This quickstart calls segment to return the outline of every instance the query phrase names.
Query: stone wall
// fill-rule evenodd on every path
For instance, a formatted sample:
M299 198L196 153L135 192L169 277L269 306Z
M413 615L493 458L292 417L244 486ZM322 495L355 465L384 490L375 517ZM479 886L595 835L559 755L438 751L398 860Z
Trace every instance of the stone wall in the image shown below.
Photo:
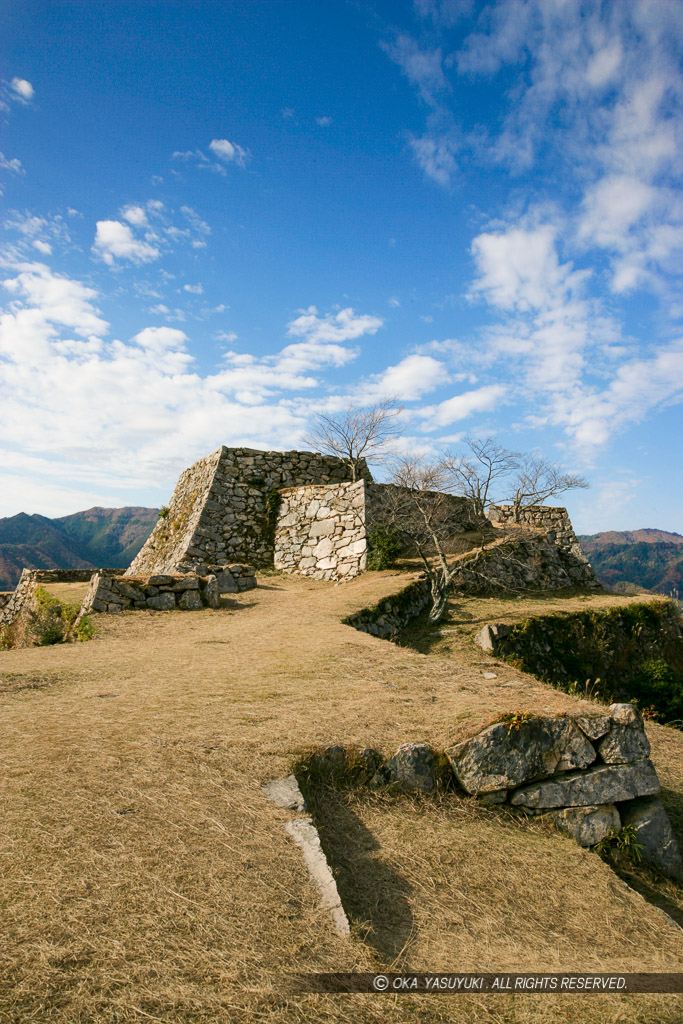
M280 491L281 501L275 532L274 562L275 568L327 580L349 579L365 569L367 553L365 521L365 480L354 483L346 483L288 488Z
M270 452L222 447L182 473L166 512L125 574L182 572L195 571L204 574L210 565L232 562L248 562L258 566L272 565L278 502L268 497L280 489L315 484L341 483L350 480L350 469L339 459L310 452ZM371 475L363 462L361 477L370 480Z
M491 594L503 592L520 593L527 591L551 591L576 587L590 589L600 589L600 585L596 579L588 561L575 561L573 556L568 554L547 534L529 530L523 527L509 527L509 536L464 560L454 576L454 586L461 593Z
M241 592L256 587L255 571L247 565L224 566L219 573L202 576L195 573L177 574L156 574L133 576L94 574L80 611L79 617L91 611L111 613L119 613L125 610L139 610L149 608L159 610L197 610L204 607L219 608L221 593Z
M6 592L0 592L0 611L5 608L11 599L13 595L14 591L8 591Z
M430 586L426 577L421 577L402 590L380 601L376 606L363 609L343 619L343 623L374 636L389 640L396 636L402 628L424 611L430 603Z
M520 523L543 533L550 544L555 545L560 553L565 570L575 586L599 587L590 563L575 534L566 507L530 506L520 510ZM514 515L512 506L491 506L488 514L491 521L501 526L514 523Z
M86 582L92 578L93 574L92 569L79 570L47 569L24 569L14 592L9 595L9 599L0 608L0 623L9 623L15 620L21 612L32 600L36 587L45 583L63 583ZM122 569L102 569L98 571L103 575L120 574Z

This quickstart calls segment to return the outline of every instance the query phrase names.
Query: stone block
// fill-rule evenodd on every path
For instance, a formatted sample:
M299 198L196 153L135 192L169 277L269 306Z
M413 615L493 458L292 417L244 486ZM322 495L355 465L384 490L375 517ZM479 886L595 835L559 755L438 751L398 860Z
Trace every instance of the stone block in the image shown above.
M669 820L661 800L657 797L644 797L630 801L620 806L622 824L633 826L636 832L636 841L643 846L642 855L643 861L673 879L683 883L683 859Z
M592 740L596 740L602 737L610 730L612 723L612 719L610 715L573 715L573 719L584 734Z
M579 845L585 847L593 847L613 831L618 831L621 825L619 812L614 804L608 803L603 805L568 807L546 813L541 816L541 820L547 820L551 822L559 829L574 838Z
M600 756L605 763L616 764L640 761L648 757L650 753L650 744L645 733L642 715L633 704L612 704L610 708L610 715L612 720L611 729L598 744L598 751Z
M654 767L649 760L628 764L603 764L591 767L584 771L577 771L519 788L511 797L511 804L531 808L553 808L573 806L586 806L627 801L639 797L659 794L660 786Z
M217 608L220 606L220 596L217 579L215 575L211 575L201 578L200 585L200 589L203 596L204 602L208 607Z
M216 574L217 583L219 592L221 594L237 593L239 591L238 582L230 571L223 571Z
M186 590L178 597L178 608L185 610L197 610L203 607L201 596L198 590Z
M166 592L162 593L159 593L147 598L147 607L158 610L170 610L175 609L176 605L175 595L171 592Z
M172 585L174 582L174 578L172 575L162 574L154 574L149 577L148 582L148 586L156 586L156 587Z
M409 743L401 746L389 760L386 764L385 771L387 781L406 791L432 792L436 785L436 768L434 756L429 745L425 743Z
M550 777L557 772L586 767L595 761L596 754L592 745L570 718L549 719L538 718L521 722L518 729L505 722L493 725L471 739L450 748L446 751L456 777L466 791L475 794L513 788L533 780Z

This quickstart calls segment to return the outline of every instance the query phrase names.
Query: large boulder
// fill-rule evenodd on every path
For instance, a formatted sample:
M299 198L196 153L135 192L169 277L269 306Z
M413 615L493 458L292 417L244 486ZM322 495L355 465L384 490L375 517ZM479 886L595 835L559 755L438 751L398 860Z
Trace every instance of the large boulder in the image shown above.
M644 760L650 756L650 744L645 733L642 715L633 704L612 704L609 709L612 721L610 730L598 743L598 751L602 760L606 763L628 763Z
M678 881L683 881L683 859L668 817L660 799L656 797L643 797L622 805L620 809L622 824L634 826L636 833L636 840L642 847L642 858L644 862L656 868L665 875Z
M158 610L173 610L176 606L176 602L175 595L171 592L162 592L147 598L146 603L148 607Z
M575 771L563 776L524 786L512 795L510 802L514 805L530 808L552 808L578 806L588 806L633 800L638 797L658 794L660 790L659 780L651 761L646 760L631 764L603 764L591 767L584 771Z
M619 830L621 822L619 813L615 805L610 803L596 806L568 807L553 811L549 811L542 815L542 820L549 820L559 829L574 838L577 843L584 847L594 846L610 834Z
M528 782L548 777L556 773L590 766L596 759L595 749L573 720L566 718L534 718L514 724L503 722L493 725L469 740L457 744L446 750L455 776L466 791L473 794L481 794L504 789L514 788Z
M612 725L612 719L610 715L587 715L572 715L573 720L589 739L596 740L604 736L609 732Z
M436 766L433 753L429 745L425 743L409 743L401 746L387 762L384 768L385 777L389 783L395 784L398 788L409 791L430 792L434 790L436 785Z

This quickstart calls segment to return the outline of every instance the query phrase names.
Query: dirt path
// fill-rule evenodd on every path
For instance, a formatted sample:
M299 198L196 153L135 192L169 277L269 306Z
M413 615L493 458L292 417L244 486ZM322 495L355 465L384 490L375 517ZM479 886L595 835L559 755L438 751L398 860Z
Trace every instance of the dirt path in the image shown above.
M344 586L274 576L217 610L186 613L141 612L97 619L97 637L89 643L0 653L1 834L0 844L0 1021L278 1021L370 1021L471 1020L510 1021L678 1021L683 1013L678 997L572 997L571 1004L534 995L454 1004L453 998L305 996L289 991L283 975L296 970L372 970L394 960L424 970L680 970L683 932L623 885L597 857L540 827L525 827L466 801L373 797L337 807L349 841L337 850L355 917L352 941L339 940L317 902L296 849L280 827L291 814L266 802L259 785L288 771L297 752L313 744L375 745L388 752L407 740L426 740L441 748L508 710L559 711L577 707L575 700L507 667L495 667L496 679L483 678L492 665L474 651L466 658L429 656L367 636L341 624L342 616L397 590L408 579L385 573L368 575ZM654 758L664 784L683 789L679 737L653 727Z

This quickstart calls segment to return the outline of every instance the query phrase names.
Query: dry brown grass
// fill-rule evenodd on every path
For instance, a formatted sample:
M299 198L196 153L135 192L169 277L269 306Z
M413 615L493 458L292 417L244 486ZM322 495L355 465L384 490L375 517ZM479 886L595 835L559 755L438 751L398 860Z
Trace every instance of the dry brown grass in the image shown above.
M397 590L406 581L389 572L368 575L342 587L296 578L265 577L259 590L225 601L222 609L183 613L140 612L96 617L97 635L90 643L0 652L0 731L2 806L0 843L0 1021L60 1024L147 1022L416 1022L420 1021L555 1022L678 1022L683 1015L679 997L631 996L325 996L294 993L284 977L292 971L371 970L396 962L423 970L680 970L683 931L618 880L606 865L564 838L465 801L330 794L319 816L354 924L352 941L340 940L318 903L297 850L280 826L292 815L265 800L260 784L289 771L296 754L313 744L375 745L387 752L413 738L444 746L505 710L563 711L576 706L576 700L504 666L495 680L484 680L481 654L430 656L383 642L340 624L340 617ZM656 766L674 802L683 794L683 737L655 726L650 730Z

